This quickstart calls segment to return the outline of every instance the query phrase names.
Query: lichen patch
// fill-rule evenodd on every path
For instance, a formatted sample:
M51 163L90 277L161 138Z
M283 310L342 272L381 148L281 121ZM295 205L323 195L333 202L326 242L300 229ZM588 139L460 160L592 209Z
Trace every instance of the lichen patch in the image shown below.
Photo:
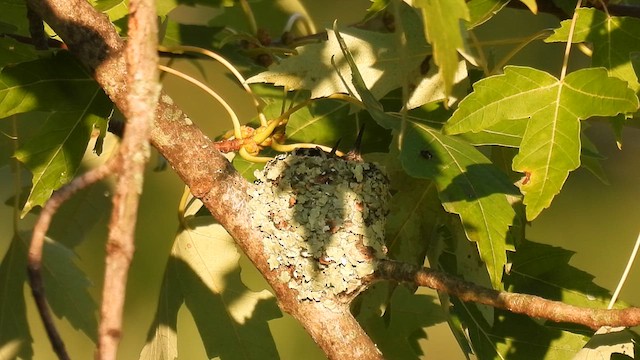
M320 154L324 156L280 155L266 165L263 171L256 171L256 183L249 191L252 214L252 225L264 234L264 247L271 270L279 271L279 279L298 292L298 299L305 301L321 301L330 306L335 296L358 294L364 287L362 279L375 271L376 260L385 257L384 228L388 207L389 194L387 177L376 164L357 161L351 161L325 154Z

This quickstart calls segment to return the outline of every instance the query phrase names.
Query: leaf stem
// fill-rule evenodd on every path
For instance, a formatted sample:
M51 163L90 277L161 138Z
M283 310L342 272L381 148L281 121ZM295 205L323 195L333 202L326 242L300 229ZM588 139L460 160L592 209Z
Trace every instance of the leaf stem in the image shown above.
M305 35L315 34L317 31L313 23L309 19L309 18L299 13L293 13L289 18L283 30L283 34L284 33L292 31L292 29L296 22L300 22L304 25L306 33Z
M616 301L627 278L633 264L637 256L638 251L640 247L640 235L639 233L634 247L632 251L624 271L616 288L613 295L607 308L612 309Z
M239 154L243 159L254 162L259 163L264 163L272 159L273 158L267 157L263 157L251 155L246 149L247 148L243 147L239 149Z
M395 28L394 33L396 37L398 44L400 63L399 65L401 69L405 69L406 65L407 53L406 49L407 45L407 40L398 2L392 2L393 13L395 20ZM403 138L406 131L407 123L407 104L410 96L409 91L407 74L405 72L402 79L402 106L400 110L401 118L401 126L398 135L398 146L400 150L403 143ZM445 105L448 101L449 97L448 90L447 92L445 101ZM446 87L446 80L445 82L445 89Z
M219 95L213 90L209 87L198 80L192 77L181 72L168 67L163 65L158 65L158 68L163 71L172 74L181 78L197 86L206 92L221 104L225 110L229 115L233 124L234 130L234 136L239 139L242 138L241 131L241 125L239 119L234 111L228 103Z
M506 55L497 63L491 71L490 74L495 74L503 68L515 55L532 42L536 40L542 39L548 37L552 33L552 29L544 29L526 38L521 41Z
M167 47L159 46L159 50L174 53L192 52L201 54L211 58L217 61L228 69L236 78L244 89L251 97L256 108L262 126L267 126L267 121L266 117L262 111L263 106L261 104L259 98L255 95L243 76L236 68L236 67L223 57L212 51L194 46L180 45L179 46Z
M474 30L468 30L468 34L469 34L474 47L475 47L477 52L480 59L480 64L479 64L482 69L485 76L489 76L490 72L488 68L488 64L487 60L482 44L477 37L473 31Z
M239 0L240 4L245 15L249 23L250 29L253 34L257 34L258 28L256 20L252 10L247 0Z
M571 22L564 55L560 78L562 82L566 75L568 64L569 56L571 48L573 36L574 36L575 26L577 22L578 14L578 10L581 6L582 0L578 0L574 12Z
M283 144L274 141L271 146L274 150L282 152L289 152L299 148L303 148L312 149L319 148L326 152L332 152L333 148L322 145L311 143L305 143ZM340 151L336 151L335 154L339 156L345 155Z

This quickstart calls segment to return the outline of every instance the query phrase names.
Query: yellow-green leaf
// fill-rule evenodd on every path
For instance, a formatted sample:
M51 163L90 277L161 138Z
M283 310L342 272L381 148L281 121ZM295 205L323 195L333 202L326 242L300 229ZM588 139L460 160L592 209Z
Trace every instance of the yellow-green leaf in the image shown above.
M429 178L435 182L442 204L448 212L459 214L467 239L476 242L482 260L486 265L494 288L500 288L504 265L507 263L506 252L514 248L507 242L509 229L517 215L508 200L508 196L513 196L517 191L505 174L501 172L479 151L465 142L440 133L421 123L409 122L404 137L401 156L402 164L409 175L419 178Z
M439 67L442 75L446 94L451 94L451 92L458 66L458 49L464 48L464 40L463 35L465 31L464 20L470 20L469 11L464 0L415 0L414 5L422 9L422 13L425 25L425 34L427 39L432 46L435 62Z
M529 118L519 151L513 162L513 169L524 174L520 188L525 197L527 219L532 220L539 215L541 211L549 206L553 198L561 189L570 172L580 165L580 120L595 116L606 116L635 111L638 107L638 99L633 91L621 80L608 76L606 70L601 68L584 69L571 73L562 81L545 72L531 68L511 66L505 68L505 74L484 79L474 84L474 92L462 101L459 107L444 127L445 131L452 134L482 131L502 121Z
M267 290L256 292L250 290L241 282L238 262L240 255L233 240L219 224L213 223L213 219L208 217L198 217L187 220L190 228L182 230L178 235L172 251L172 256L176 261L176 269L187 307L193 316L204 344L208 357L257 359L277 358L277 351L266 320L278 317L279 313L273 295Z
M609 71L609 75L617 77L627 82L636 92L640 91L640 83L631 63L631 53L640 51L640 19L629 17L623 17L609 16L603 12L594 8L580 8L577 12L577 17L572 43L589 42L593 44L593 52L592 61L594 66L603 66ZM561 23L561 27L555 30L554 34L544 41L548 42L567 42L571 20L566 20Z
M432 52L423 35L422 24L414 9L404 4L399 4L400 18L394 21L402 23L403 33L384 33L365 30L351 27L339 31L341 35L356 61L364 82L377 100L407 82L413 90L408 99L407 107L414 108L425 103L444 99L446 94L451 95L452 86L466 78L466 65L455 58L455 62L447 68L449 79L445 78L435 66L428 67ZM346 76L350 71L349 66L340 55L341 47L336 37L337 28L328 31L328 41L303 46L296 49L298 54L287 58L265 71L247 80L249 83L266 82L284 86L288 89L310 89L312 98L324 97L337 93L352 93L358 96L356 91L342 81L341 76ZM398 39L404 37L405 42ZM332 61L336 64L334 69Z
M448 212L459 214L468 239L477 243L481 258L485 263L494 287L500 288L503 269L506 262L506 250L512 250L512 246L507 242L509 228L517 215L507 199L517 192L506 176L493 166L485 156L466 142L442 134L415 119L410 119L402 135L403 140L400 156L404 170L413 177L421 179L430 179L435 182L441 203ZM384 112L382 106L367 89L360 75L354 59L339 33L335 33L352 73L352 82L372 117L383 127L400 130L401 118L396 115Z
M0 74L0 118L32 111L43 111L48 112L47 120L41 126L36 134L23 142L14 155L33 173L32 189L23 210L22 215L26 214L35 206L43 205L52 192L69 181L76 174L92 133L95 127L105 127L112 108L111 103L94 79L66 51L52 57L36 60L5 68Z

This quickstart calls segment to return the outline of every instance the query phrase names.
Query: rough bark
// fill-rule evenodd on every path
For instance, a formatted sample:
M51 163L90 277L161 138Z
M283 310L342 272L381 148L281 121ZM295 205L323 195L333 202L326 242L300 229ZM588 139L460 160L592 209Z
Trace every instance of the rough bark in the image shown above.
M128 42L125 53L127 73L126 81L130 90L126 96L127 104L125 115L127 119L127 129L122 140L117 159L121 164L113 200L113 207L107 244L106 261L101 307L101 316L98 334L98 350L95 358L105 360L116 359L122 331L122 318L124 310L128 273L135 249L135 229L139 200L142 191L145 166L149 158L149 136L160 91L158 71L157 36L158 31L154 0L131 0L129 10Z
M337 311L328 309L321 304L309 302L299 302L294 291L278 280L275 273L270 271L263 254L261 234L249 226L249 215L246 205L248 196L246 192L248 184L216 149L212 141L197 128L166 94L161 94L151 135L151 143L166 159L196 197L200 198L216 219L230 234L265 277L274 290L281 308L298 320L330 359L381 359L382 355L351 314L347 304ZM96 11L85 0L28 0L29 6L41 16L67 44L69 50L87 67L93 71L95 78L118 108L126 115L129 111L129 105L126 100L127 91L125 58L122 50L124 45L108 18Z

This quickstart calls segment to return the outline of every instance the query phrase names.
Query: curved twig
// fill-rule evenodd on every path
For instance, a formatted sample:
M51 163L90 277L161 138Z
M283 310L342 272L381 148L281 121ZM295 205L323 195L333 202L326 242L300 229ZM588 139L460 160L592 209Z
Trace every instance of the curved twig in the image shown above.
M55 353L61 359L69 359L63 342L56 328L49 308L46 299L43 279L41 271L42 265L42 254L45 237L53 217L59 207L75 193L101 180L118 168L118 158L111 158L104 164L95 168L76 178L53 193L50 199L46 202L34 227L28 255L28 276L31 288L38 310Z

